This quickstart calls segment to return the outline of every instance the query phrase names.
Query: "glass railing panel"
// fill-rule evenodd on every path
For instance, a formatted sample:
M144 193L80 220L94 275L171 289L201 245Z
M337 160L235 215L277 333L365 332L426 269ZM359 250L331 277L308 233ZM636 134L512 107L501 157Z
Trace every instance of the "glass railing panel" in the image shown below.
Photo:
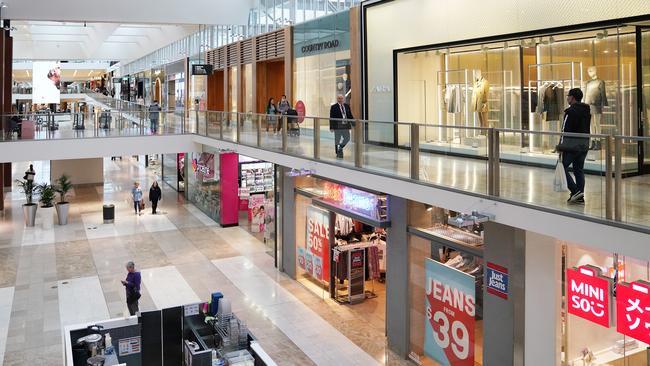
M239 143L250 146L257 146L257 134L258 128L257 124L258 118L251 113L240 113L238 117L239 119Z
M222 126L222 139L226 141L236 142L237 136L236 137L237 131L238 113L234 112L224 112L224 120Z
M220 139L221 137L220 133L222 124L224 117L223 112L215 111L207 111L207 136L213 138Z
M589 135L568 135L564 138L585 139L583 147L594 147L587 151L580 157L578 152L565 152L561 154L557 148L562 135L558 133L530 131L496 130L499 140L499 195L504 198L519 202L602 218L606 218L606 137L594 137L589 140ZM562 161L571 165L568 170L574 184L568 184L567 189L556 185L556 165ZM585 203L569 201L570 189L575 190L583 189ZM580 172L576 180L576 169L568 161L574 161L584 174L584 189Z
M286 127L287 125L287 153L298 156L310 158L314 158L314 118L310 117L302 117L287 116Z
M650 226L650 173L650 159L647 157L650 152L650 138L617 138L619 145L618 149L621 153L620 165L620 169L616 172L618 175L617 179L618 191L615 186L615 204L618 204L618 216L622 222L632 224L646 226ZM643 156L643 163L639 164L638 156Z
M475 193L487 194L488 180L488 129L439 125L427 124L419 124L420 151L419 158L419 179L427 183L444 186Z
M355 149L353 120L331 119L319 119L320 128L319 145L318 149L320 156L320 160L332 163L340 164L348 166L355 166Z
M381 130L393 123L369 121L360 121L361 125L361 129L355 130L362 134L361 141L363 141L362 156L362 167L366 169L375 171L390 175L394 175L408 178L410 175L410 124L397 124L395 128L397 132L399 146L384 144L379 144L370 142L367 136L367 131L374 130Z

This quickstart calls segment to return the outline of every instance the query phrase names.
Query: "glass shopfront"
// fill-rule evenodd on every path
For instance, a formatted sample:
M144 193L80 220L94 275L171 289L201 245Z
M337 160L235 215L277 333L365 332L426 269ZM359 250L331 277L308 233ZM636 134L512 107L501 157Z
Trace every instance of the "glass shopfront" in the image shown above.
M275 167L273 163L260 161L240 155L239 158L239 188L240 210L240 225L246 229L254 236L264 243L268 253L275 257L276 245L276 219L277 215L275 201Z
M293 26L294 74L294 101L302 101L306 107L306 116L329 116L329 110L331 105L336 102L336 95L341 94L346 95L346 102L350 102L351 79L350 74L350 16L349 11L344 11Z
M482 224L474 217L410 201L409 254L410 352L409 357L423 365L435 365L442 364L483 365L483 286L484 282L483 229Z
M163 181L175 190L179 192L184 192L185 188L185 153L179 153L177 154L162 154L162 173Z
M420 129L420 148L435 151L446 148L452 153L468 155L483 155L485 150L485 131L474 129L478 127L522 130L535 132L525 133L504 131L500 133L501 160L553 165L556 159L555 148L558 141L556 136L533 133L542 131L560 132L568 91L572 88L581 88L585 96L583 101L591 107L591 134L617 134L629 136L650 136L647 124L642 117L648 110L642 100L648 89L639 90L638 86L648 84L643 72L648 66L650 39L645 29L630 24L563 33L544 33L522 38L510 38L496 42L437 47L435 45L396 51L395 118L400 121L416 122L425 126ZM625 172L635 172L638 164L644 162L638 143L631 141L623 146ZM371 131L370 137L373 142L391 142L404 147L409 141L408 130L402 131ZM586 165L604 166L604 151L599 141L593 141Z
M220 205L220 184L218 151L214 151L207 148L205 152L188 154L191 162L191 167L189 168L187 198L198 208L208 216L219 223Z

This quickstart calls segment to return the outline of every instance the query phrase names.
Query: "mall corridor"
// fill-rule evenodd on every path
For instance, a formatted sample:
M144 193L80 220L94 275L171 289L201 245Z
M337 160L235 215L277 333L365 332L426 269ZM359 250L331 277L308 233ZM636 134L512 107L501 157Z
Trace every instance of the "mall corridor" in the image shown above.
M69 223L49 231L38 227L15 230L22 225L21 194L16 190L6 198L11 202L0 224L0 360L6 365L62 365L62 333L63 326L125 316L127 312L124 291L120 282L126 275L124 265L133 260L144 278L140 310L145 311L196 302L219 290L232 300L234 310L248 325L266 351L280 365L338 365L342 361L350 365L400 365L405 363L386 350L381 315L377 309L344 307L318 297L274 268L272 257L265 253L264 245L241 227L222 228L167 186L163 185L164 197L159 207L160 214L152 215L148 206L143 216L134 216L130 199L132 181L140 181L143 187L149 187L156 178L151 170L144 167L144 161L126 157L114 161L105 157L105 184L75 188ZM102 224L101 209L104 201L116 204L115 224ZM37 180L49 175L47 162L36 162ZM21 174L27 164L14 164L15 174ZM367 323L380 324L369 328Z

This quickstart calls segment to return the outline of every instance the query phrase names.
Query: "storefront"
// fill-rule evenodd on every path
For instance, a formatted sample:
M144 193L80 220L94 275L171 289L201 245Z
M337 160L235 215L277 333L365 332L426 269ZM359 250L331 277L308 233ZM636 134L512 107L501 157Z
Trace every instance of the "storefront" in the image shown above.
M341 304L359 304L372 313L374 319L381 322L372 326L385 328L386 302L387 245L390 245L386 231L391 225L388 216L388 197L384 194L364 191L337 183L318 178L305 176L296 178L295 193L295 272L297 281L324 299L331 299Z
M275 166L273 163L265 162L239 155L239 194L240 206L239 225L243 227L262 242L264 243L268 253L275 257L276 248L276 219L277 215L276 211L275 198L276 187L275 182Z
M151 69L151 83L150 87L151 91L151 102L157 101L162 108L166 108L165 89L165 82L166 78L164 68Z
M186 88L187 62L188 63L187 59L184 59L165 66L165 73L167 81L167 108L176 112L176 114L182 114L185 110L187 101Z
M293 43L294 65L293 76L295 101L302 101L306 108L306 116L329 116L330 106L335 103L338 94L345 95L347 104L352 102L350 33L350 10L337 13L293 26Z
M392 2L378 1L365 7L365 31L368 38L365 50L367 59L366 112L369 119L406 121L420 123L420 147L425 150L442 151L469 156L486 156L486 133L478 128L498 128L531 131L527 133L505 131L499 134L502 160L549 165L555 164L557 137L535 133L540 131L559 132L568 89L581 88L585 94L584 102L591 106L593 134L619 134L631 136L649 136L647 109L643 104L647 74L647 57L650 47L650 36L644 22L606 19L608 11L595 4L587 6L583 14L569 23L562 20L543 22L545 11L532 17L535 22L512 21L485 8L486 18L478 17L479 11L469 15L454 5L440 22L421 16L427 9L415 9L417 2L410 0L401 0ZM371 142L401 146L408 145L408 130L399 131L390 127L376 126L367 132ZM649 154L642 144L631 141L624 146L624 172L635 174L645 163ZM605 165L603 148L594 140L585 168L600 172ZM502 24L490 32L478 32L479 27L463 28L452 20L461 18L470 23ZM628 16L648 14L647 3L643 6L618 9ZM593 19L589 11L602 15L605 19ZM402 37L385 37L398 29ZM426 4L434 8L440 5Z
M163 182L167 184L175 190L179 192L184 192L185 188L185 175L186 169L185 165L186 153L175 153L173 154L162 154L162 174Z

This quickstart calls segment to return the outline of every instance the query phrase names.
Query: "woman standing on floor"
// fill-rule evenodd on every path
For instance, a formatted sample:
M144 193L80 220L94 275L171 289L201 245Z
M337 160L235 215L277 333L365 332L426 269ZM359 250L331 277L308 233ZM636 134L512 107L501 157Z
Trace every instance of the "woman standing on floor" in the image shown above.
M142 206L144 206L142 189L140 187L139 182L135 181L131 192L132 194L132 199L134 204L134 208L136 215L141 214Z
M162 193L157 181L154 181L150 189L149 194L149 199L151 203L152 207L152 214L156 214L157 205L159 200L162 200Z

